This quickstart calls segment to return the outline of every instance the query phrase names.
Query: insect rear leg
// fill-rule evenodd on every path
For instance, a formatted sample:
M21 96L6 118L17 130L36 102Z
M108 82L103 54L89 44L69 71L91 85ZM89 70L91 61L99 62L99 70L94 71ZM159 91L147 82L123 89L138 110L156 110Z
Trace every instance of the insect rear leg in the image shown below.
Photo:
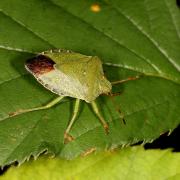
M14 112L9 113L10 118L11 117L19 115L25 113L34 111L46 109L50 108L61 101L64 97L65 96L60 96L54 99L50 102L43 106L35 107L36 108L25 109L21 109Z
M101 114L95 101L94 100L91 104L92 108L94 112L97 116L102 124L104 128L106 133L108 134L109 132L109 127L107 122L106 122Z
M74 107L73 114L69 123L65 131L64 136L64 143L67 143L73 140L74 138L70 135L69 134L69 133L74 122L75 121L78 114L80 102L80 99L76 99L75 106Z

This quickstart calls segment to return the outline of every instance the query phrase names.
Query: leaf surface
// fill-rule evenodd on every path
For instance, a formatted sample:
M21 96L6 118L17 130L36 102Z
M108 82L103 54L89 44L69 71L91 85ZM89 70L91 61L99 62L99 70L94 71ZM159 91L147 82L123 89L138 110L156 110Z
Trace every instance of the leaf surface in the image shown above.
M121 151L107 152L102 153L94 154L84 157L80 157L76 159L71 161L63 160L59 158L53 159L42 157L39 160L27 162L20 167L11 167L0 179L1 180L7 180L11 179L14 180L41 179L46 180L53 179L51 180L60 179L111 179L124 179L128 180L145 179L147 180L156 179L162 180L167 179L180 179L180 153L173 153L169 150L145 150L141 147L132 147L130 148L125 148Z
M179 111L180 103L180 72L180 13L175 1L164 0L130 1L108 0L100 1L82 0L76 1L70 0L66 1L60 0L31 0L27 1L19 0L0 1L0 21L1 25L0 34L0 112L0 165L4 166L16 160L22 162L31 155L36 157L45 150L63 158L71 159L93 147L98 151L136 143L140 141L149 142L155 139L165 132L173 130L180 123L180 115ZM78 119L71 130L71 134L76 140L64 145L63 141L63 134L72 113L73 99L67 98L61 103L50 109L23 114L9 119L8 114L17 110L35 107L45 104L56 96L45 89L29 74L25 71L24 62L37 53L52 48L64 48L88 55L97 55L102 59L106 76L110 81L114 81L143 74L140 79L120 84L113 87L113 92L121 92L121 96L116 96L113 103L110 97L102 96L97 100L103 115L110 125L110 134L106 135L100 123L88 104L82 103ZM124 116L127 125L123 124L118 112L119 107ZM94 12L91 7L96 4L100 7L100 12Z

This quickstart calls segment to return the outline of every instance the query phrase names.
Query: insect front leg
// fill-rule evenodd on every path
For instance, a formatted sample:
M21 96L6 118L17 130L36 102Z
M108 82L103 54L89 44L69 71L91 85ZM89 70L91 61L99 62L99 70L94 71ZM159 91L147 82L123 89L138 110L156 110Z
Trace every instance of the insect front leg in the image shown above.
M47 104L46 105L33 108L27 109L21 109L14 112L9 113L10 118L11 117L19 115L25 113L34 111L46 109L50 108L61 101L64 97L65 96L60 96L54 99L50 102Z
M73 140L75 139L70 135L69 134L69 133L74 122L78 114L80 102L80 99L76 99L75 106L74 107L73 114L69 123L64 133L64 143L67 143Z
M95 101L94 100L91 104L92 108L94 112L97 116L102 124L104 128L106 133L108 134L109 132L109 127L107 122L106 122L101 114Z

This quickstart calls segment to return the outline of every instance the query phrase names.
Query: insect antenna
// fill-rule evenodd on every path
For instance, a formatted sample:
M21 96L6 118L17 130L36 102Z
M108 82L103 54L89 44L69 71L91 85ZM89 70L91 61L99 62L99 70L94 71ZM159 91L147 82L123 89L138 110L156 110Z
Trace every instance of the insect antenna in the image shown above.
M126 79L115 81L111 82L112 85L116 85L126 82L136 80L143 76L144 75L138 75L134 77L129 77Z
M121 92L111 93L112 92L108 93L108 96L110 96L111 101L115 109L118 113L120 118L123 122L123 124L126 124L126 122L124 118L124 116L120 109L120 108L116 103L114 99L114 96L118 96L121 95ZM138 75L134 77L129 77L126 79L115 81L110 83L113 85L116 85L130 81L139 79L139 78L143 76L144 75Z

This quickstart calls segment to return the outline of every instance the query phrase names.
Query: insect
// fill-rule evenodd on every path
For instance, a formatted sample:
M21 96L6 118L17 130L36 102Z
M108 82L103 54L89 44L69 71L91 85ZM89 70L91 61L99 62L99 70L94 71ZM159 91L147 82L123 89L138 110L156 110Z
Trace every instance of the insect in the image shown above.
M27 112L45 109L49 108L60 102L64 97L72 97L76 99L72 116L70 121L64 133L64 141L67 142L73 140L73 137L69 133L74 122L77 116L79 108L80 100L83 100L91 104L92 108L94 112L97 116L102 124L107 134L109 130L108 123L104 119L99 110L95 100L99 95L104 94L110 94L112 89L112 84L120 83L124 80L111 83L104 75L102 64L101 60L96 56L89 56L78 53L69 50L59 49L42 52L35 57L26 61L25 67L37 80L40 83L46 88L59 96L44 106L37 107L29 109L22 109L12 113L10 113L10 116L15 116ZM124 81L134 79L131 78Z

